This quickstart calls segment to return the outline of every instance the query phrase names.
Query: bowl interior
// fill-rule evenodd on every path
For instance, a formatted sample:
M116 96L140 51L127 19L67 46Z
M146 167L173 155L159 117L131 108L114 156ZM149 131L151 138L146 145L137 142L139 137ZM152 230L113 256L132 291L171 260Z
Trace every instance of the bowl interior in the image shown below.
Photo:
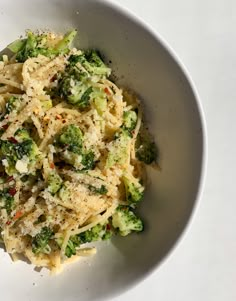
M143 277L164 258L176 242L188 222L198 194L203 162L204 138L201 116L195 94L186 76L170 53L163 45L140 21L110 4L99 1L54 0L16 1L2 0L0 9L2 25L0 29L1 39L0 47L3 48L9 43L23 34L26 29L49 29L59 32L63 32L71 28L78 28L79 32L78 46L83 48L92 47L98 48L104 55L110 63L119 84L130 88L137 92L144 104L146 119L158 145L160 153L160 161L161 171L148 170L149 178L148 189L140 209L140 213L146 222L145 231L140 235L134 235L123 239L116 238L111 242L98 244L98 252L94 257L81 259L79 262L67 267L61 275L50 277L46 271L35 272L32 266L22 262L12 264L7 254L0 250L1 267L0 271L1 285L1 295L3 300L13 300L17 293L18 300L84 300L102 300L115 295L126 289ZM14 290L11 289L14 281Z

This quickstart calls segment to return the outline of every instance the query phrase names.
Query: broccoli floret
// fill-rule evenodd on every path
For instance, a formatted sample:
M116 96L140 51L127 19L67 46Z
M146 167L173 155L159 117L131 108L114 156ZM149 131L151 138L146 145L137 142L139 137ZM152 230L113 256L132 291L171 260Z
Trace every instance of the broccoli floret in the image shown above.
M71 75L67 75L62 77L59 81L58 85L59 89L59 94L69 103L78 106L78 108L83 109L87 108L90 104L89 99L90 101L90 95L93 89L89 85L88 81L83 80L83 75L82 73L80 78L79 78L73 74Z
M75 71L74 72L70 71L72 74L67 74L60 79L58 85L59 92L59 96L63 97L69 103L75 105L80 109L85 109L89 107L92 100L95 107L100 115L102 115L106 108L107 102L106 95L101 89L93 87L84 73L82 73Z
M68 163L76 167L77 168L85 170L92 169L94 168L95 164L94 157L95 157L93 152L91 151L85 151L83 147L83 135L79 127L75 125L72 124L64 128L58 138L57 137L56 146L62 147L62 151L60 152L60 156Z
M123 123L122 128L127 131L128 131L128 132L131 136L132 138L131 131L135 129L137 122L137 116L136 112L131 110L132 111L128 111L124 112L123 117Z
M126 236L132 232L132 231L137 232L139 232L143 230L143 224L142 220L135 215L134 212L131 211L129 207L123 206L119 206L114 214L113 213L112 220L112 225L113 227L118 229L120 235L122 236Z
M63 201L67 201L70 197L71 194L70 191L67 186L67 182L65 182L61 187L58 193L59 198Z
M15 136L18 141L26 140L30 139L30 137L29 132L24 128L20 128L22 129L18 129L15 133Z
M30 137L26 130L23 129L16 132L15 137L11 137L6 140L0 140L0 159L8 162L4 164L6 173L9 175L15 174L16 170L21 173L25 173L27 168L32 166L40 155L40 152L36 144ZM23 169L25 170L21 172L19 168L16 167L19 166L19 161L24 158L27 159L27 163L23 162L20 164L22 168L22 164L27 165ZM18 165L17 164L18 161Z
M7 101L6 103L4 113L3 111L0 117L0 120L5 120L3 119L7 116L6 115L10 114L13 110L18 111L20 107L21 103L21 98L15 96L11 96Z
M4 120L6 116L7 115L9 114L14 110L18 111L20 107L21 103L21 98L15 96L11 96L7 101L5 107L5 111L4 109L0 116L0 121ZM5 128L1 128L2 132L4 129Z
M98 188L92 185L88 185L88 189L92 192L96 194L98 194L105 195L108 191L105 185L102 185Z
M18 158L20 159L24 157L22 156L26 156L30 158L32 156L34 156L35 150L34 151L34 146L35 146L32 140L31 139L27 139L18 144L15 148L16 153Z
M8 187L10 188L5 188L2 190L0 190L0 208L5 208L8 214L9 216L14 207L14 196L16 193L16 189L13 187Z
M26 39L19 39L17 40L16 40L7 46L8 49L14 53L16 53L23 49L26 43Z
M71 151L65 150L59 153L62 160L73 166L78 170L80 170L82 171L94 169L95 165L94 157L95 157L94 153L91 151L85 152L82 148L80 153L78 152L75 153Z
M140 201L143 197L144 188L141 184L137 182L137 183L132 182L132 180L125 176L123 176L122 179L125 187L126 195L126 199L129 204L135 204Z
M110 69L105 66L105 65L99 56L95 51L90 51L84 53L80 55L71 55L68 60L69 64L59 80L58 84L58 88L59 96L63 97L67 102L78 106L78 108L83 109L87 108L90 105L91 99L94 99L95 107L97 107L100 115L104 110L104 104L106 107L106 101L105 94L100 89L91 87L90 75L95 75L102 76L110 74ZM79 62L85 70L82 71L78 66L75 65Z
M17 53L16 56L16 60L19 62L23 62L29 58L30 57L37 57L39 54L46 55L48 50L46 44L46 35L36 35L29 31L27 34L27 38L25 42L21 48Z
M63 181L59 175L54 171L50 173L47 179L48 189L49 192L53 195L57 193L60 189L62 187Z
M91 88L90 86L82 95L80 99L78 100L77 105L81 108L83 109L89 106L90 102L89 103L90 99L90 96L93 90L92 86Z
M88 243L100 240L107 240L111 238L112 234L112 230L110 226L108 220L104 225L99 224L97 225L88 230L77 235L71 236L69 240L65 251L65 255L68 257L72 257L71 256L76 254L76 249L80 247L81 244ZM57 241L60 247L61 247L62 243L61 239L60 241Z
M59 148L59 153L61 160L62 160L78 169L81 169L82 167L81 160L82 162L82 155L77 152L78 153L71 152L73 151L68 151L67 149L60 151L60 149Z
M92 75L96 75L101 77L105 76L109 76L111 72L111 69L106 66L101 58L100 53L99 55L98 51L93 50L89 50L80 55L71 55L69 59L71 66L75 66L78 62Z
M146 164L150 164L156 161L157 159L158 154L156 145L155 144L152 140L149 134L145 132L142 132L138 134L135 145L135 153L138 160L143 162Z
M16 108L16 102L18 98L14 96L11 96L6 103L6 114L8 114L13 110Z
M65 251L65 255L69 258L73 255L76 255L76 249L80 246L81 242L79 236L77 235L73 235L75 236L71 236L66 247Z
M127 145L130 141L130 136L128 132L124 130L123 130L115 134L115 139L111 144L106 162L106 167L109 168L116 164L122 165L125 164L126 161L129 155L127 147Z
M54 51L55 53L60 54L68 53L68 52L75 37L77 33L77 30L73 30L65 34L62 40L58 42L59 43L55 46Z
M106 111L107 105L107 98L105 92L101 89L97 88L93 88L93 91L91 95L91 98L97 111L99 115L104 115L102 114Z
M95 165L94 157L95 157L94 153L92 151L88 151L90 152L87 152L83 154L82 153L82 158L81 163L83 166L82 170L89 170L94 169Z
M78 235L81 242L81 244L100 240L104 240L108 238L108 231L111 235L111 229L109 225L108 227L108 222L104 223L106 224L100 225L102 224L97 224L97 225L91 228L91 229L81 233Z
M77 63L80 62L78 63L83 63L85 60L85 58L83 54L77 55L73 55L72 53L68 59L70 66L72 67L76 66Z
M104 63L98 51L94 50L89 50L85 52L85 58L86 60L83 64L84 66L91 74L103 76L109 76L111 72L110 68L107 67Z
M57 141L59 145L68 150L75 153L80 153L82 149L83 143L83 136L82 132L79 127L73 124L63 128L62 132L58 138Z
M23 42L19 42L19 41L15 44L8 45L10 49L16 51L16 60L19 62L23 62L27 60L28 58L32 57L36 57L40 54L48 57L52 57L56 55L68 53L69 51L70 44L71 44L76 34L76 30L74 30L66 34L62 40L58 42L58 44L51 48L48 44L48 38L46 34L40 34L38 35L33 33L29 31L27 34L27 39L23 40Z
M48 243L49 243L49 241L52 237L53 236L53 232L50 228L46 227L43 227L39 233L32 239L32 250L34 254L44 253L49 254L51 251L51 249Z

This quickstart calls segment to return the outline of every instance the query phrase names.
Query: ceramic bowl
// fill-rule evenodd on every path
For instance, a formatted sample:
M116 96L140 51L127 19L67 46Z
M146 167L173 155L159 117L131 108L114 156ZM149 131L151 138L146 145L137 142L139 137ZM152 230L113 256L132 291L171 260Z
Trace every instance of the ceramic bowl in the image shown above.
M76 0L42 0L26 1L1 0L0 12L1 16L0 37L0 47L3 48L24 33L26 29L48 29L58 32L64 32L72 28L78 28L79 38L76 46L82 48L94 47L99 49L109 61L118 84L132 89L139 95L143 102L146 120L159 148L159 159L160 171L148 169L148 188L139 212L145 221L145 231L139 235L132 235L125 238L115 238L110 242L98 243L98 253L93 257L82 259L76 263L66 267L63 273L56 276L50 276L47 270L35 271L33 266L24 262L12 263L8 255L0 249L0 282L1 300L65 301L80 300L86 301L95 300L104 300L117 296L143 279L153 270L161 268L160 264L176 243L187 226L200 193L204 171L206 148L205 130L202 111L196 91L190 78L174 53L158 34L142 21L126 10L106 1Z

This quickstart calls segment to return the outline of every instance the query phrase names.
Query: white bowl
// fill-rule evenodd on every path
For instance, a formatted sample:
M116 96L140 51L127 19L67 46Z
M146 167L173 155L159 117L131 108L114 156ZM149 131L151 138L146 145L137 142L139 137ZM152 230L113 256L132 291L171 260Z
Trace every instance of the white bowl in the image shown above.
M85 48L90 47L99 48L104 55L109 60L120 85L127 86L137 92L143 100L149 127L154 135L159 148L161 171L148 170L150 183L140 210L146 226L144 233L124 238L115 238L109 243L100 243L97 255L69 266L58 276L49 276L47 271L35 272L32 266L24 262L12 263L8 255L0 249L0 282L1 300L51 300L84 300L105 300L123 292L147 276L150 271L156 268L173 247L186 227L196 203L202 183L206 150L205 130L200 103L192 83L181 64L165 42L144 23L125 10L105 1L75 0L44 0L26 1L1 0L0 12L1 16L1 48L22 35L26 29L48 28L57 32L63 32L71 28L79 28L79 47Z

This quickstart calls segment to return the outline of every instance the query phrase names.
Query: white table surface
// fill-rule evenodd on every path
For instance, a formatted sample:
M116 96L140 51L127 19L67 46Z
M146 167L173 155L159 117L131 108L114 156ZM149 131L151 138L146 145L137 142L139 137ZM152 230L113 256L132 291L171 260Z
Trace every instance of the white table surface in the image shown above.
M236 183L235 178L236 158L236 0L230 0L130 0L112 0L128 8L152 26L168 43L176 52L190 73L197 87L204 109L208 133L208 161L206 182L201 200L196 213L189 229L175 250L155 272L139 285L114 300L115 301L145 300L152 301L236 301Z

